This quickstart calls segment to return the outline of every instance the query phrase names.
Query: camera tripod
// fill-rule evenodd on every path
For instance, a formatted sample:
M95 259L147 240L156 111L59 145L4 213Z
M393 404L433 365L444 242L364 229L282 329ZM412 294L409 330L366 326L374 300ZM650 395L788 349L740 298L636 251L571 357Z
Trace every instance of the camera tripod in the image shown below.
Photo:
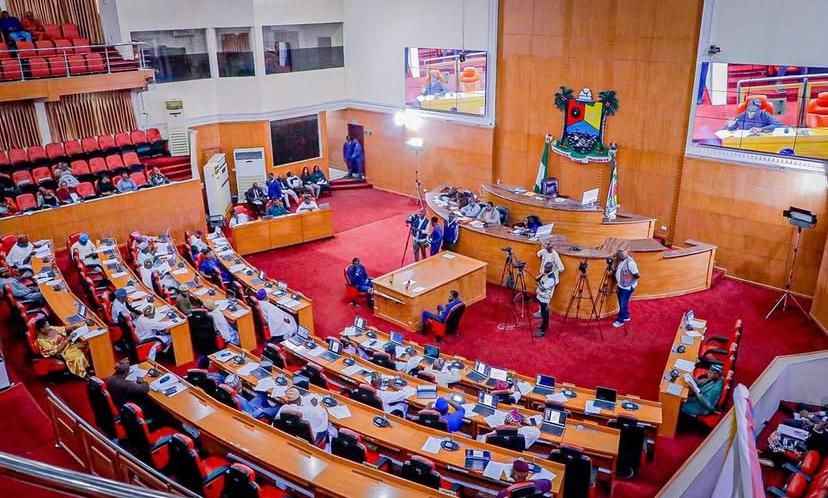
M580 262L578 270L579 272L578 278L572 291L570 297L566 312L563 317L564 324L572 311L573 303L576 307L575 312L575 318L580 317L581 302L585 299L589 299L592 309L590 317L595 310L595 299L587 276L588 264L586 258ZM586 290L586 296L583 294Z
M593 304L593 308L589 319L588 326L595 324L598 329L602 341L604 340L603 331L600 322L601 317L609 295L614 287L613 278L614 269L613 260L608 257L606 267L599 286L598 295Z
M504 331L512 330L521 324L526 319L527 311L526 299L527 295L524 270L526 262L517 261L515 258L511 248L503 248L507 253L501 277L501 286L510 289L510 296L505 318L503 322L498 323L497 328Z

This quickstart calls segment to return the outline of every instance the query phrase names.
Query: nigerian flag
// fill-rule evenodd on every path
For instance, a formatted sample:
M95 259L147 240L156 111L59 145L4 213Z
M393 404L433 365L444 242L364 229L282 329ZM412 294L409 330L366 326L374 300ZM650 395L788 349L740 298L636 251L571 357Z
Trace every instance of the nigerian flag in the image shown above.
M619 206L618 197L618 177L617 164L615 158L615 153L611 151L610 156L610 181L608 189L607 199L605 211L605 217L610 220L612 220L616 218Z
M542 183L544 179L548 177L548 160L549 156L550 144L549 140L545 140L543 153L539 164L535 182L534 187L534 193L542 193Z

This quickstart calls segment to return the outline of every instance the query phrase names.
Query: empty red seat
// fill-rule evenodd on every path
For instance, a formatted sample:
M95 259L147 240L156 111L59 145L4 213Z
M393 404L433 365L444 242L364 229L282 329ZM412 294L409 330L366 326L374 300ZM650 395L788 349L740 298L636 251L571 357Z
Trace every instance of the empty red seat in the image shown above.
M98 53L88 53L84 56L87 64L87 68L90 73L98 73L105 72L106 68L103 57Z
M147 144L147 139L146 134L141 130L135 130L130 133L131 139L133 144L137 145L142 144Z
M65 157L67 157L62 143L51 143L47 144L45 148L47 156L50 161L56 161Z
M84 176L88 176L92 173L86 160L80 159L71 162L71 169L74 176L79 177Z
M108 151L117 149L115 141L112 135L98 135L97 140L101 150Z
M113 154L106 157L106 163L109 170L115 172L115 171L124 170L125 166L120 155L116 154Z
M143 166L138 156L135 152L125 152L122 156L123 160L123 164L128 168L132 169L134 167L141 167Z
M26 194L21 194L16 197L16 203L19 211L23 212L28 211L37 210L37 204L35 196L31 193L24 193Z
M146 135L147 141L152 144L157 143L155 142L164 141L159 130L155 128L151 128L147 130Z
M30 187L35 186L34 181L31 174L26 170L20 170L12 173L12 180L15 185L18 189Z
M36 184L39 185L50 184L54 182L51 172L48 167L42 166L33 169L32 173L32 177Z
M28 164L29 160L27 152L25 149L17 148L9 150L8 154L10 163L13 166L18 166Z
M76 188L76 192L82 199L86 199L93 198L97 196L95 189L92 183L88 182L80 182Z
M129 133L124 132L120 132L115 134L114 138L117 147L121 149L128 149L132 147L132 142Z
M39 163L44 163L48 162L48 157L45 150L42 146L30 146L27 150L29 161L34 164Z
M95 137L84 137L81 142L84 153L89 154L101 151L100 150L100 145Z
M6 152L2 150L0 150L0 167L5 167L10 165L10 162L8 156Z
M51 76L57 77L61 76L65 76L68 74L66 61L63 55L54 56L48 57L48 63Z
M55 39L54 43L56 50L56 55L63 55L64 53L69 54L73 53L73 50L71 41L66 39Z
M51 40L41 40L34 43L38 50L37 55L39 57L45 57L55 55L54 44Z
M68 65L70 75L79 75L88 73L86 62L83 55L73 54L67 56Z
M48 63L46 59L42 57L35 57L28 60L30 73L32 78L42 78L50 76L50 72Z
M23 59L31 58L36 56L35 46L33 42L25 41L17 41L17 48L18 58Z
M90 159L88 163L91 173L97 175L109 173L109 169L106 162L103 158L99 157L95 157Z
M22 69L18 60L16 59L8 59L0 61L0 66L2 69L2 80L18 80L22 79L23 75Z
M71 140L63 142L63 146L66 154L70 158L84 155L83 154L83 149L80 142L77 140Z
M91 47L89 47L90 43L88 39L84 38L76 38L72 40L72 45L74 46L74 50L76 54L88 54L92 52Z
M0 60L5 59L11 59L12 55L8 48L7 44L2 42L0 42Z
M137 188L141 188L143 186L147 184L147 180L143 172L134 172L129 175L136 185Z
M61 39L62 37L59 25L55 24L45 24L44 27L44 32L43 36L47 39L54 40Z
M61 25L61 31L64 38L69 39L76 39L80 38L80 36L77 25L70 23L66 23Z

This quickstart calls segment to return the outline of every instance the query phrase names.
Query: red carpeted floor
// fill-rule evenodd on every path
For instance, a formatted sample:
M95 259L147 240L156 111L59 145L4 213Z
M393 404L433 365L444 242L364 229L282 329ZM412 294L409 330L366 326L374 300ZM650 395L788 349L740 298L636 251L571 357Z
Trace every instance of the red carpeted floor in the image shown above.
M506 315L503 289L489 284L487 300L469 307L461 327L461 335L445 339L441 347L446 352L479 359L527 374L544 372L583 386L608 385L622 392L657 400L658 385L681 313L692 308L699 318L708 319L712 331L726 332L739 317L744 320L744 335L735 379L749 386L774 356L828 348L828 338L812 323L792 311L764 321L764 315L778 294L772 290L721 277L710 290L677 298L632 302L633 319L625 333L603 324L604 341L595 329L589 331L582 323L570 321L565 325L555 316L547 338L533 340L529 326L504 333L495 327ZM313 298L317 335L335 335L358 315L387 330L390 325L372 317L365 306L354 310L344 299L343 270L354 256L360 257L372 275L379 275L399 267L407 235L404 219L415 207L404 197L375 190L339 191L323 200L334 208L335 238L250 256L248 261ZM681 432L676 439L658 438L655 461L643 466L640 476L632 482L617 482L612 496L628 498L653 496L702 441L704 434ZM6 327L1 334L8 362L16 378L23 379L35 400L42 401L43 382L26 375L25 349L20 339ZM50 386L75 408L88 415L83 383L66 378ZM34 409L29 405L12 405L0 411L0 423L9 428ZM8 449L15 452L25 451L25 440L19 440ZM426 344L428 338L408 333L408 337ZM412 254L406 254L405 263L412 262ZM9 316L3 306L0 319Z

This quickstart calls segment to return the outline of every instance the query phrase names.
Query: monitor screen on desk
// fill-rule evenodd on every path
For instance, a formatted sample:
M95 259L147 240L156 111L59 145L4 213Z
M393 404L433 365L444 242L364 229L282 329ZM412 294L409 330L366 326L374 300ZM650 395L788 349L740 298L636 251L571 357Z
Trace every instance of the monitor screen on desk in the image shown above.
M598 386L600 387L596 387L596 398L600 400L607 401L615 404L617 397L617 391L614 389Z
M474 367L474 371L482 375L487 376L488 374L488 369L487 365L481 362L477 361L476 360Z
M394 331L390 331L390 342L391 342L397 345L403 345L404 343L404 337L402 333Z
M424 355L431 358L439 358L440 354L440 351L438 347L431 345L426 345L424 348Z
M538 386L545 387L551 389L555 388L556 381L555 377L544 375L536 375L536 385Z
M545 408L543 419L545 422L557 425L564 425L566 421L567 416L565 412L549 408Z
M482 391L478 393L478 403L492 408L496 408L497 404L497 398L490 394Z

